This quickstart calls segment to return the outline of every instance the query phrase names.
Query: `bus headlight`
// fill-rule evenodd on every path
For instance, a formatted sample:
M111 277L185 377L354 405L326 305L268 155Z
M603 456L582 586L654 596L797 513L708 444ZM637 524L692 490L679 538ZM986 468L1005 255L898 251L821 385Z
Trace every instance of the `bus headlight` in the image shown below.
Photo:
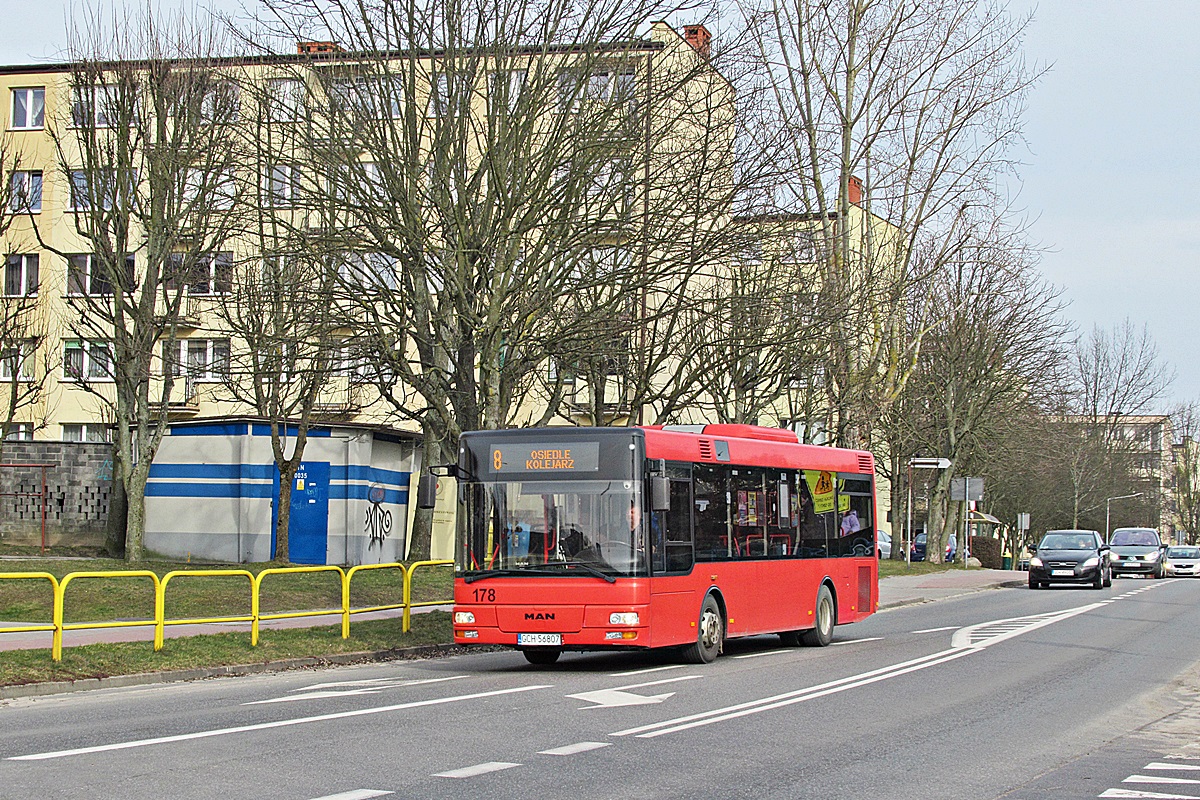
M458 611L454 615L454 624L475 624L475 615L471 612Z
M637 625L639 622L639 615L635 612L615 612L610 614L609 624L614 625Z

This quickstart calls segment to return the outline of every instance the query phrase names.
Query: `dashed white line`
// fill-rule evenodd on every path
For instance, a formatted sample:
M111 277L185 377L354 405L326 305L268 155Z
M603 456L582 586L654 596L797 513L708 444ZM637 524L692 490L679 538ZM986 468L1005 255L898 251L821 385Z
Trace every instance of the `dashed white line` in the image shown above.
M945 626L936 628L913 631L912 634L923 634L956 630L958 626Z
M685 668L685 665L670 665L666 666L654 667L611 674L610 677L623 677L643 674L661 671L680 669Z
M438 773L434 773L434 777L439 777L459 779L463 779L521 766L519 763L507 762L487 762L476 765Z
M612 743L604 742L582 742L541 751L538 753L543 755L564 756L572 755L605 747L610 746Z
M788 649L781 649L777 650L773 650L732 656L733 659L743 659L786 654L795 651Z
M831 646L840 646L861 643L875 641L882 641L884 637L870 637L864 638L841 641L831 643Z
M395 794L391 791L362 789L358 790L354 790L312 799L315 800L369 800L373 798L381 797Z

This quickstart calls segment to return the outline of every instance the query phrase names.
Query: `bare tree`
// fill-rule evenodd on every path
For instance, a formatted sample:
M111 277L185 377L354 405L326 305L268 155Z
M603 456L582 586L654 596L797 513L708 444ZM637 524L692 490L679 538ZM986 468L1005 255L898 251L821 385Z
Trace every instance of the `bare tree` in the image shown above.
M930 523L927 529L927 558L935 564L941 560L946 535L963 516L947 513L951 480L985 465L988 442L1002 435L1009 417L1031 407L1044 407L1057 389L1063 361L1064 323L1057 291L1047 285L1036 271L1037 252L1025 244L1019 232L1008 231L1001 220L993 220L977 229L934 284L936 304L950 310L950 315L930 329L924 340L920 360L908 387L914 401L907 408L919 418L916 439L920 450L950 459L952 466L938 472L931 494Z
M1178 517L1187 543L1193 545L1200 544L1200 414L1194 402L1179 405L1172 416L1178 442L1175 446L1174 485Z
M112 409L115 431L114 471L128 502L123 547L126 558L139 561L143 557L144 490L151 464L166 427L175 379L169 371L156 381L153 368L161 347L169 350L180 334L187 280L224 242L233 224L228 213L230 177L235 166L231 126L222 123L236 117L236 98L214 67L223 46L217 27L179 17L163 21L147 9L107 18L97 12L85 17L69 37L71 103L69 113L46 121L57 152L59 180L70 195L71 237L35 227L41 246L67 260L68 329L76 339L67 348L63 368L78 388L91 392Z
M776 155L781 168L774 203L810 215L825 257L816 303L834 312L818 391L824 393L835 443L851 446L867 445L874 418L898 398L914 368L927 323L913 312L942 313L947 310L912 306L912 287L950 261L966 208L998 206L992 191L995 176L1011 167L1009 148L1019 138L1021 101L1036 75L1024 65L1020 47L1026 19L1012 18L1003 4L986 0L835 0L772 0L740 4L776 100L772 138L761 144Z

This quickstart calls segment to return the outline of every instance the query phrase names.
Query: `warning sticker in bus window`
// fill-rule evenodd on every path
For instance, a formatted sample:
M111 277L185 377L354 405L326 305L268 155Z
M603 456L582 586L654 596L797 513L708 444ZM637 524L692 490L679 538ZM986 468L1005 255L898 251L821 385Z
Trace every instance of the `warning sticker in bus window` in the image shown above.
M495 444L489 447L491 472L539 473L596 472L599 468L599 442L574 442L573 443Z

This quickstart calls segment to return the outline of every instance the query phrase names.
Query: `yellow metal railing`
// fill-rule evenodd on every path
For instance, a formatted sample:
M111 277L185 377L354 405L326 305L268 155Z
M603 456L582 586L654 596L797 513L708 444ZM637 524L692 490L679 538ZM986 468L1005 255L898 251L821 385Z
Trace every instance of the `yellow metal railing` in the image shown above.
M46 572L0 573L0 580L49 580L53 590L52 622L0 627L0 633L17 632L52 632L52 659L59 662L62 657L63 633L68 630L98 629L154 625L154 650L161 650L164 644L165 626L227 622L249 622L251 626L251 645L258 645L260 621L332 615L340 615L342 622L342 638L349 639L351 615L355 614L403 608L402 631L408 633L411 627L411 612L413 608L449 604L453 600L412 601L413 576L417 569L452 565L452 561L431 560L415 562L407 566L400 563L359 565L346 570L334 565L267 568L256 574L242 569L172 571L161 577L149 570L92 571L69 573L60 580ZM84 578L91 579L118 578L149 578L153 582L155 614L153 620L130 620L68 623L64 622L65 590L72 581ZM250 586L251 614L166 619L166 589L171 582L183 577L235 577L248 579ZM341 608L261 613L261 594L263 579L269 575L303 574L304 573L335 572L340 582ZM399 569L403 576L402 599L399 603L354 607L350 604L352 577L366 570Z
M56 593L53 612L55 628L53 633L52 652L53 661L61 661L63 633L68 630L116 628L142 626L155 622L162 617L162 599L160 579L156 573L148 570L119 570L117 571L90 571L70 573L64 576L60 582ZM69 584L77 579L127 578L142 577L151 579L155 592L155 616L153 620L125 620L105 622L64 623L65 592Z

